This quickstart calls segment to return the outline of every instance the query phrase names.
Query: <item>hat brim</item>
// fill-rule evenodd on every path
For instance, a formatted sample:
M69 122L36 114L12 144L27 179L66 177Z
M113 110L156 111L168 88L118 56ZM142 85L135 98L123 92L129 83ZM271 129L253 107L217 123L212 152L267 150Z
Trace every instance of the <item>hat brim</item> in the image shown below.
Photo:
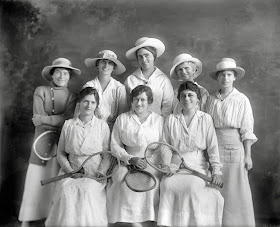
M111 61L115 63L116 65L116 67L114 68L112 73L116 75L119 75L125 72L126 71L126 67L117 59L113 58L89 58L85 59L85 65L89 68L93 67L96 68L96 61L102 59L106 59Z
M244 69L240 67L235 67L237 68L227 68L219 70L217 70L213 72L209 73L209 75L212 79L217 80L218 74L218 72L229 70L235 71L236 73L236 80L241 79L243 76L244 78L245 72L245 70Z
M139 45L130 49L126 52L126 56L128 60L137 60L136 54L135 52L139 49L145 47L150 46L155 48L157 52L157 57L159 57L163 54L165 50L165 45L159 40L154 38L150 38L146 40L146 41Z
M188 59L184 59L178 62L174 65L172 67L170 71L170 76L174 79L180 81L182 81L178 75L176 71L176 67L184 62L185 62L189 61L194 63L195 65L196 63L197 68L195 73L194 74L192 78L193 79L197 78L201 73L202 71L202 62L198 59L194 58L190 58L188 61Z
M79 76L81 75L81 71L79 69L72 67L71 67L67 65L63 65L59 64L61 65L53 65L44 67L42 71L42 76L45 80L50 81L52 81L52 75L50 73L51 69L54 68L62 68L71 69L72 71L71 76Z

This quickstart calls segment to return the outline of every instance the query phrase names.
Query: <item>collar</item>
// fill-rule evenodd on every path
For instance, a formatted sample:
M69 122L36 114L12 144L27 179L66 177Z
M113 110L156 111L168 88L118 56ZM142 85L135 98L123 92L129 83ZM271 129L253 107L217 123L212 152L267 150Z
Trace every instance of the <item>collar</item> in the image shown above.
M147 80L144 76L141 70L141 68L139 68L133 72L132 75L136 76L137 77L142 80L147 81ZM165 75L162 71L155 66L155 70L151 76L150 75L150 79L152 77L156 77L161 75Z
M225 99L221 99L221 96L219 91L216 91L215 94L216 98L217 98L222 101L229 97L231 97L235 95L241 93L235 88L233 88L232 92L231 92L227 95Z
M96 116L94 114L92 118L89 122L88 122L85 124L83 124L81 120L80 120L78 116L74 118L74 123L77 125L84 127L88 125L92 127L93 126L95 125Z
M51 85L49 86L55 90L68 90L67 86L68 84L66 86L60 87L56 85L55 85L53 81L51 81L49 85Z

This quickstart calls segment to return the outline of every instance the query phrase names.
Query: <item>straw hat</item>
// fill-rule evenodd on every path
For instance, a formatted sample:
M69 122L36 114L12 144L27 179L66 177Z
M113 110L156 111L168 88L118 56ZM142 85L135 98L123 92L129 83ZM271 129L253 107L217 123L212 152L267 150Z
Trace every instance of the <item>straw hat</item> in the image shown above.
M176 71L176 67L182 63L185 62L191 62L195 64L196 66L196 70L193 76L193 79L197 78L201 73L202 71L202 64L200 60L191 56L190 54L181 54L174 58L173 65L170 71L170 75L172 78L180 81L181 80L178 75Z
M159 57L164 53L165 49L165 45L158 39L154 38L143 37L139 39L135 42L135 43L134 47L130 49L126 52L126 55L127 59L132 60L137 60L136 53L137 50L144 47L150 46L155 48L157 52L157 57Z
M236 79L238 79L242 78L245 74L245 70L242 68L237 66L235 60L231 58L222 58L220 62L216 65L216 69L215 71L210 73L209 75L212 79L217 80L218 72L227 70L231 70L236 72Z
M68 59L64 58L56 58L52 63L52 65L44 67L42 71L42 76L45 80L50 81L52 81L52 75L50 73L51 69L54 68L62 68L71 69L72 71L71 76L79 76L81 75L81 71L78 69L71 66L71 62Z
M85 64L88 68L92 67L96 67L96 61L102 59L106 59L111 61L115 63L116 66L115 67L113 70L113 72L116 76L117 75L124 73L126 70L125 66L117 59L117 56L113 51L109 50L103 50L99 52L96 58L89 58L85 59Z

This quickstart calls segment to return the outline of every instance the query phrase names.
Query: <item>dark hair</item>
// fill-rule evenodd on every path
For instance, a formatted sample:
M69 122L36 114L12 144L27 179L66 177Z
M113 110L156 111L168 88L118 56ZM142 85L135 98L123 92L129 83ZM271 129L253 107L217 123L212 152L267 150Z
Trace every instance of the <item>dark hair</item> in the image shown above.
M216 73L216 77L218 77L219 73L226 71L232 71L233 72L235 77L237 76L237 72L233 69L223 69L225 70L217 71Z
M145 85L139 85L133 89L130 94L130 100L131 104L133 102L133 98L136 97L141 94L145 92L147 96L148 100L148 104L151 104L153 101L153 95L152 91L150 87Z
M155 60L157 57L157 52L156 48L150 46L146 46L144 47L143 47L137 50L135 54L136 54L136 58L138 59L138 55L137 55L139 50L141 49L145 49L150 52L151 52L151 53L153 56Z
M71 76L72 70L68 68L58 67L53 67L50 71L50 73L48 74L53 75L54 71L58 68L64 69L68 71L70 75L71 78Z
M84 97L88 95L92 95L92 93L95 97L97 104L96 108L98 107L99 103L99 97L98 93L96 89L92 87L84 87L86 88L82 89L78 95L77 100L78 103L81 102Z
M185 90L189 90L194 92L196 93L199 100L201 100L201 96L199 87L194 83L190 81L185 81L187 82L183 82L180 86L179 85L177 98L180 102L180 93Z
M107 60L111 61L114 65L114 67L115 69L117 65L112 61L108 59L103 58L105 59L100 59L96 60L95 67L96 65L96 69L98 67L100 60Z

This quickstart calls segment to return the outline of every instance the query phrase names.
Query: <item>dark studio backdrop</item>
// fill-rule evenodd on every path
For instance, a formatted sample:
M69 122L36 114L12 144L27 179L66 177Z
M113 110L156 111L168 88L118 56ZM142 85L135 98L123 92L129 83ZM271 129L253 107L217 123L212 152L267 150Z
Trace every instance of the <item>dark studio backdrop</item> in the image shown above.
M85 67L84 58L95 57L100 50L109 49L114 51L128 69L124 74L115 78L122 82L138 65L125 59L125 52L132 47L137 39L144 36L160 38L166 46L166 52L156 61L156 65L168 76L174 57L185 51L200 59L203 64L203 74L196 80L211 93L218 89L218 84L209 78L208 73L214 70L217 63L222 57L233 57L246 71L245 77L235 83L237 89L246 94L252 105L255 121L255 133L259 140L252 148L254 167L249 174L257 220L265 219L275 223L280 222L280 185L279 174L280 146L279 142L280 132L280 94L279 90L280 80L280 1L274 0L82 0L0 0L0 7L0 87L0 126L1 131L0 138L1 151L0 156L0 223L4 224L16 219L18 215L34 130L31 120L32 116L32 96L36 87L46 83L41 76L41 70L58 57L67 57L74 66L82 70L82 77L71 81L70 88L78 93L84 83L91 79L96 74ZM177 82L171 80L174 87L179 86Z

